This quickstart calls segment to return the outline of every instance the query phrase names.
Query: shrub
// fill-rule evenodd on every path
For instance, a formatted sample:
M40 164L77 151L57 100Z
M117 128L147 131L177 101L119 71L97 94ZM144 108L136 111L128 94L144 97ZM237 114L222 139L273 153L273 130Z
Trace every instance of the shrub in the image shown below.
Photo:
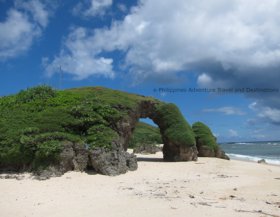
M192 128L195 135L197 142L198 143L202 145L206 146L213 150L215 150L219 147L218 146L216 142L216 139L212 133L209 127L208 126L201 122L197 122L192 125Z
M129 148L133 148L140 145L147 144L161 144L162 142L162 140L159 128L150 125L142 122L137 123L137 124L132 136L129 142Z
M194 135L190 126L183 116L178 108L175 104L171 104L161 103L156 106L156 110L158 114L160 119L160 123L165 130L162 132L164 137L178 144L183 144L190 147L195 145L195 139Z

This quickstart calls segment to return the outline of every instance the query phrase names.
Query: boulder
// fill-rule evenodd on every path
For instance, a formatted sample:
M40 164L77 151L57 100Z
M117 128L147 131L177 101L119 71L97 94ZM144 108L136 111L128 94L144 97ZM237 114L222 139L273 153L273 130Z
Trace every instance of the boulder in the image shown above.
M138 146L133 149L133 153L149 154L155 154L157 152L162 151L162 149L156 145L154 144L142 144Z
M257 163L262 164L266 164L266 163L265 159L260 159L262 160L258 160Z
M95 171L104 175L114 176L126 173L128 170L132 171L137 169L137 160L135 155L127 153L122 149L111 150L107 150L104 148L95 148L89 151L90 164L93 167Z
M196 141L196 145L198 152L198 157L214 157L229 160L229 158L216 142L216 138L213 134L208 126L201 122L196 122L192 126Z

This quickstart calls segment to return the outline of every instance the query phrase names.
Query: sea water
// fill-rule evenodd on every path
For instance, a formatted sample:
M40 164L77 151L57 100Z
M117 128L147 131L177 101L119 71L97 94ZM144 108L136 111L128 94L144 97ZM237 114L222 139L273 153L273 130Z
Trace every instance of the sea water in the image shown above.
M221 147L227 154L231 159L241 160L252 161L256 162L263 159L269 164L280 165L280 141L269 141L267 142L244 142L228 143L224 143L220 144Z

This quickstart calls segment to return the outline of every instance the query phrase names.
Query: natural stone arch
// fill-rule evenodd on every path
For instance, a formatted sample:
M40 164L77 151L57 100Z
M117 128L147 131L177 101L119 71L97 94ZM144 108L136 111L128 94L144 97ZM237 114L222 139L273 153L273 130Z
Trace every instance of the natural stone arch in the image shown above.
M137 110L130 113L128 119L125 119L118 123L118 131L120 132L120 136L121 144L125 150L127 150L129 141L135 127L137 123L140 118L148 118L152 120L159 127L163 142L163 156L164 160L169 161L188 161L197 160L197 150L195 142L195 138L191 128L184 118L179 110L176 105L172 104L165 103L152 101L148 100L144 100L139 103Z

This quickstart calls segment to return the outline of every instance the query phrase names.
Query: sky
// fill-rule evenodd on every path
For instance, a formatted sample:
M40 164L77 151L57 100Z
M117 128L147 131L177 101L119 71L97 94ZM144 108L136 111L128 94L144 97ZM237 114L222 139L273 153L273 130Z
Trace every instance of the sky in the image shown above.
M167 102L175 103L190 124L199 121L206 123L220 142L241 141L259 141L280 140L280 12L280 0L197 0L83 0L79 1L69 0L0 0L0 96L8 95L33 86L46 84L58 89L87 86L101 86L155 97Z

